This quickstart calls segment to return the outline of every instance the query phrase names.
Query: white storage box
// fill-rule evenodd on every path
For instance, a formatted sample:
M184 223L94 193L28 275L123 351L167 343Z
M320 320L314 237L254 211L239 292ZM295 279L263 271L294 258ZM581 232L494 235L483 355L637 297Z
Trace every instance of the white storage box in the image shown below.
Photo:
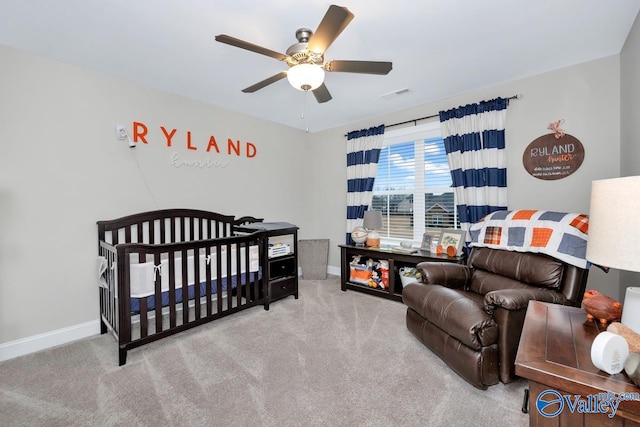
M271 258L287 255L291 253L291 246L283 243L279 243L271 244L270 242L268 249L268 257Z

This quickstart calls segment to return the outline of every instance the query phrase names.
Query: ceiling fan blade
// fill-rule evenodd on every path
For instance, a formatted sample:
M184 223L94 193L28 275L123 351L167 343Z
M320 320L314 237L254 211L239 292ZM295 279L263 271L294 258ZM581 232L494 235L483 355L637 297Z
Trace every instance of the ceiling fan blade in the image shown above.
M281 53L256 45L233 37L223 34L215 36L216 41L220 42L244 49L257 53L271 57L282 61L286 60L287 56Z
M370 74L387 75L392 69L392 62L364 61L340 60L333 60L325 63L324 66L324 70L331 72L346 72Z
M258 90L278 81L286 77L287 75L286 70L279 73L257 83L253 85L242 90L242 92L247 93L252 93Z
M318 103L323 103L328 101L332 99L332 97L324 83L323 84L314 90L312 91Z
M307 47L310 52L323 54L333 42L352 20L355 16L345 7L340 7L335 5L331 5L314 33L309 40Z

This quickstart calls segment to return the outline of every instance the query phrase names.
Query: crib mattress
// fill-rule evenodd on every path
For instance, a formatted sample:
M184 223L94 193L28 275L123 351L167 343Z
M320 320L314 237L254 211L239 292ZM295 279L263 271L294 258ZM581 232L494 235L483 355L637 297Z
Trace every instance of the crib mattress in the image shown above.
M131 310L132 315L140 312L140 303L142 299L146 299L147 306L147 310L153 310L156 306L156 301L155 294L140 298L130 298ZM240 279L240 284L244 284L252 282L255 280L256 273L250 272L248 282L246 278L246 273L242 273ZM164 291L161 295L161 306L165 307L169 305L169 291ZM196 294L196 285L189 285L187 299L190 300L194 299ZM181 303L183 300L183 288L176 288L176 303ZM206 282L201 282L199 285L199 294L201 297L206 296ZM212 295L217 293L217 280L211 280L211 293ZM231 286L235 289L238 284L238 279L235 275L231 277ZM222 290L223 292L227 290L227 277L222 278ZM261 275L258 273L258 280Z

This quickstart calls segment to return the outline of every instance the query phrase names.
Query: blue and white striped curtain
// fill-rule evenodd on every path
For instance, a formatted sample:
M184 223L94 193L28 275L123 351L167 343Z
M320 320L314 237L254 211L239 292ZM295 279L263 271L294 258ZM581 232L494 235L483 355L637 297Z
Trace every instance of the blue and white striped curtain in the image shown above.
M507 180L505 138L505 127L507 99L498 98L464 106L439 113L443 138L457 201L457 211L462 230L468 230L470 225L477 222L491 212L507 209Z
M364 214L371 204L373 187L378 165L381 147L383 146L385 125L381 125L367 129L349 132L347 136L347 211L346 234L346 244L354 244L351 238L351 232L355 226L361 225Z

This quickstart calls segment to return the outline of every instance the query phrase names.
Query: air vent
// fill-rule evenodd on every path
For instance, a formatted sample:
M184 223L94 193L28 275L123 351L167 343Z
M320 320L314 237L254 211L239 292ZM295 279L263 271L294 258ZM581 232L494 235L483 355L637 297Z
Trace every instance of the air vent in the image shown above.
M379 96L383 99L390 99L407 93L410 91L409 88L404 88Z

